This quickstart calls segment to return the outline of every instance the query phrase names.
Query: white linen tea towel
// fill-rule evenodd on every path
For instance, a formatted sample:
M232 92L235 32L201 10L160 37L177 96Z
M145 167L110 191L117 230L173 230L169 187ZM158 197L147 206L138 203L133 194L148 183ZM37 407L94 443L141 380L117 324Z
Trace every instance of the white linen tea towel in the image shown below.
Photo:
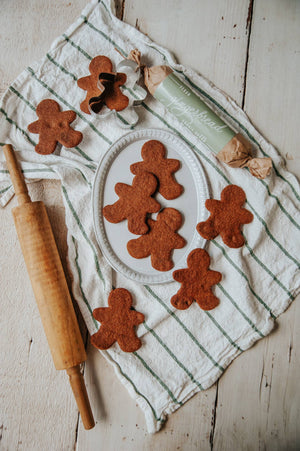
M145 322L136 329L144 344L137 352L123 353L117 344L103 353L113 366L118 376L144 412L149 433L158 431L169 414L181 406L194 394L211 386L221 375L234 358L272 330L276 319L289 305L299 292L299 260L300 251L299 228L300 219L299 208L300 193L297 179L285 170L280 157L272 146L255 130L242 110L230 99L195 72L176 63L171 54L135 29L116 19L111 0L89 3L76 22L61 36L55 40L45 57L22 72L3 95L0 105L0 143L12 143L27 179L44 178L61 180L68 232L68 256L73 277L73 294L78 303L90 333L94 334L100 326L91 314L94 308L107 305L107 298L112 286L128 288L133 295L134 307L145 315ZM209 182L211 197L218 199L223 188L231 183L241 186L247 195L246 208L254 214L253 222L245 226L246 244L240 249L229 249L219 237L208 243L207 249L211 257L211 269L221 272L224 278L213 290L221 302L213 311L202 311L195 302L188 310L180 311L173 308L169 301L179 288L178 282L158 285L140 285L118 274L114 274L98 248L93 229L91 209L91 190L97 164L113 142L124 134L124 129L117 127L113 116L101 121L82 112L79 106L85 95L75 81L88 74L90 59L100 54L108 56L116 66L122 58L115 48L125 57L136 46L151 65L167 64L233 128L252 142L256 156L270 156L273 161L273 173L265 180L257 180L247 170L233 169L218 162L213 154L157 101L149 95L139 108L140 121L137 128L159 128L174 132L191 147L201 162ZM39 155L34 150L38 137L27 130L28 124L36 120L35 108L42 99L51 98L58 102L62 110L74 110L78 116L71 126L83 133L83 141L73 149L60 148L50 155ZM13 194L3 155L0 151L0 185L1 205L5 205Z

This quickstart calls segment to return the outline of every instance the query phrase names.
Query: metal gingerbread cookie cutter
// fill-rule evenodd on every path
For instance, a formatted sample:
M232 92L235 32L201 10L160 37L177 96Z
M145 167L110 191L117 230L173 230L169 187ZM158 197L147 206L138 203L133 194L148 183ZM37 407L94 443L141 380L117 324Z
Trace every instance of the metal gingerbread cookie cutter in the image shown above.
M135 109L138 106L144 101L147 95L147 91L138 84L141 74L140 67L135 61L124 59L117 65L116 72L121 72L126 74L126 83L120 88L129 99L129 103L127 107L120 111L112 110L104 105L98 108L97 105L101 100L101 93L99 97L90 99L89 106L90 113L94 116L104 119L113 115L116 119L119 125L124 128L133 128L138 123L139 117ZM106 82L111 82L116 74L110 74L102 73L99 75L98 88L104 93L103 89Z

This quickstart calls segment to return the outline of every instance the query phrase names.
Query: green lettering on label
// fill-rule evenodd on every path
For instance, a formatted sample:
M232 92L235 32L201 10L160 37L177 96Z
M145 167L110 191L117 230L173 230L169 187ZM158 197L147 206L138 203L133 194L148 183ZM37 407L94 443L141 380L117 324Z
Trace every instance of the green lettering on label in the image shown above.
M164 81L155 89L154 97L158 100L177 118L214 152L217 153L237 134L232 130L185 84L173 73L164 79Z

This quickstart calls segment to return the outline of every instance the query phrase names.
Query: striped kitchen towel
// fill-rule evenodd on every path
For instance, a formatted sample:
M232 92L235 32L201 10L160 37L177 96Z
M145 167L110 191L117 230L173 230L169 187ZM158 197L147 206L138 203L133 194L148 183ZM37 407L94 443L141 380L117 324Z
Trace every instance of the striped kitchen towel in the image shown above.
M107 305L107 298L112 286L128 288L133 295L134 307L145 315L145 322L137 328L143 344L138 351L124 354L116 344L102 354L111 362L118 376L144 412L149 433L158 431L168 415L182 405L194 394L211 386L222 374L233 359L271 331L277 317L288 307L299 291L299 260L300 250L299 227L299 186L295 177L285 170L282 160L273 147L257 132L241 109L231 100L198 74L176 63L171 54L134 28L115 18L111 0L89 3L80 17L63 35L56 39L43 60L28 67L13 83L3 95L0 106L0 142L13 144L27 180L44 178L61 180L68 232L68 257L73 277L73 294L78 303L90 333L95 333L100 326L91 314L94 308ZM232 182L243 188L247 196L246 208L254 214L254 221L245 227L246 243L241 249L231 249L225 246L219 236L209 242L207 248L211 258L211 268L222 273L223 279L215 288L215 293L220 300L219 306L211 311L202 311L195 302L187 311L175 310L169 300L179 288L178 282L158 285L140 285L114 273L101 254L94 235L91 210L91 190L97 164L113 142L124 134L124 129L117 127L112 116L103 121L82 112L79 107L84 94L75 81L87 74L89 62L98 54L109 56L115 65L136 46L151 65L167 64L233 128L252 142L256 156L270 156L273 161L273 172L265 181L251 176L247 170L233 169L220 163L206 146L165 110L162 105L149 95L139 108L140 121L137 128L159 128L174 132L191 147L201 162L210 186L211 197L218 198L223 188ZM27 130L28 124L36 120L35 107L44 98L56 99L63 110L73 109L78 115L72 126L83 133L83 141L73 149L59 148L55 153L45 156L37 154L34 149L38 138ZM13 193L3 156L0 152L0 192L2 205L8 202Z

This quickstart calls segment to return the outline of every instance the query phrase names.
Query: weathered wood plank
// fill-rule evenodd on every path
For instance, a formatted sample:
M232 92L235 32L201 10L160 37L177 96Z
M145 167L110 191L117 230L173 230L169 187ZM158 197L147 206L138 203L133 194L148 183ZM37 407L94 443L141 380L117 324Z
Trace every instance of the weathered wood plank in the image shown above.
M299 430L299 419L300 409L298 383L299 360L299 353L294 345L299 342L299 331L297 327L299 320L299 303L297 299L285 314L279 319L277 328L270 336L259 342L252 348L240 356L228 369L219 382L218 404L216 414L216 423L213 443L214 449L228 451L233 449L254 450L296 450L300 443Z
M29 0L25 3L20 0L16 0L13 2L1 2L1 13L0 17L1 33L0 87L0 95L19 74L23 70L32 62L38 60L45 55L54 39L66 30L80 14L87 2L83 0L61 1L41 2L34 0Z
M101 355L97 350L90 347L88 353L89 357L86 366L85 377L97 423L95 429L85 432L80 423L78 434L78 450L83 451L92 451L101 445L105 449L128 451L142 449L146 451L172 451L177 449L184 450L210 450L210 427L215 396L215 388L211 389L194 397L176 412L171 415L165 427L158 433L150 436L147 432L143 413L118 380L111 366Z
M17 203L14 199L11 204L0 212L0 265L1 269L0 282L1 286L0 297L1 312L0 327L0 449L7 450L24 449L28 450L51 449L58 450L74 450L78 417L77 408L66 374L55 370L43 329L15 231L10 209ZM63 32L78 15L86 4L85 0L75 0L71 2L52 2L47 4L32 0L26 3L18 1L1 4L0 26L1 30L0 92L4 91L18 74L33 61L42 57L49 48L53 39ZM56 181L30 184L30 193L34 199L43 200L47 206L64 265L66 267L66 230L62 225L64 221L64 213L60 193L60 186Z
M295 159L287 160L288 168L296 174L300 175L299 134L300 98L299 72L300 68L300 38L299 34L300 8L300 2L296 0L285 2L279 0L269 1L254 1L254 19L252 25L247 76L245 103L245 110L253 122L267 139L269 139L284 157L288 154Z
M211 0L190 0L186 3L179 0L167 0L163 2L159 0L154 0L150 2L142 1L126 0L123 12L123 20L137 28L159 44L169 49L176 56L178 62L194 69L206 77L218 87L235 99L237 103L241 104L243 96L243 88L249 25L248 14L249 4L248 0L237 1L233 0L226 1L216 0L212 4Z
M298 297L290 308L279 318L276 330L268 337L260 342L236 360L220 380L214 444L215 449L229 450L236 449L290 450L299 449L300 437L299 427L300 395L297 388L300 359L296 348L299 341L299 331L297 327L300 313ZM246 86L245 109L253 122L271 142L278 146L283 156L288 152L299 158L297 147L297 132L299 113L299 90L297 90L300 65L299 48L299 25L300 12L299 3L293 1L285 3L274 1L254 2ZM289 168L299 175L299 166L295 165L296 160L289 160Z
M73 449L75 441L75 434L78 415L76 406L66 374L55 370L27 273L14 227L10 209L16 204L15 198L9 207L1 211L0 231L1 241L0 265L1 269L1 298L0 357L1 361L0 372L1 389L0 394L0 425L2 425L0 448L5 450L22 449L47 449L51 443L53 450ZM66 254L66 229L61 226L64 222L64 208L52 208L60 202L59 186L50 182L30 184L30 193L33 199L43 200L49 206L48 210L61 253Z

